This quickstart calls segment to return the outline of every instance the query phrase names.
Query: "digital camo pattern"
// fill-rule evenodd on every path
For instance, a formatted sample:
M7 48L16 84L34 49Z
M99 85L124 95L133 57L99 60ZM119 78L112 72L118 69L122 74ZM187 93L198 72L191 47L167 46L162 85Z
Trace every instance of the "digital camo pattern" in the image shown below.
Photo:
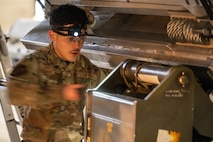
M26 106L24 114L23 129L22 136L25 140L29 140L33 142L79 142L82 137L79 133L82 129L81 125L82 121L82 111L84 107L85 94L83 92L80 101L69 101L63 100L61 93L63 85L81 83L79 84L84 84L88 88L92 88L96 86L106 75L102 70L90 63L88 59L82 55L79 55L76 62L72 63L61 60L55 53L51 44L48 47L39 49L39 50L32 54L27 56L16 65L9 78L8 85L8 91L12 104L20 106Z

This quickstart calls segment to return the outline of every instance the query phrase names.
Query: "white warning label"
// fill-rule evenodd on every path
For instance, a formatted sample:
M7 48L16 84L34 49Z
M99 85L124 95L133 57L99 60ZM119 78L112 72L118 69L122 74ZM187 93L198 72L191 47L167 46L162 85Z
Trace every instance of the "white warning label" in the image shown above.
M180 142L180 133L179 132L167 130L160 129L158 130L157 141L155 142Z

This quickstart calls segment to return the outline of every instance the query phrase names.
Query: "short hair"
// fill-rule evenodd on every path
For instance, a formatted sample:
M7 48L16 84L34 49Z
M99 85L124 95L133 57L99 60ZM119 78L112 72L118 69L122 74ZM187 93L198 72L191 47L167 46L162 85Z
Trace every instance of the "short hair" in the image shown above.
M64 26L64 25L68 24L81 25L82 27L86 26L87 23L88 25L88 18L85 11L82 9L76 6L70 4L66 4L64 5L60 5L56 8L51 11L50 14L50 25Z

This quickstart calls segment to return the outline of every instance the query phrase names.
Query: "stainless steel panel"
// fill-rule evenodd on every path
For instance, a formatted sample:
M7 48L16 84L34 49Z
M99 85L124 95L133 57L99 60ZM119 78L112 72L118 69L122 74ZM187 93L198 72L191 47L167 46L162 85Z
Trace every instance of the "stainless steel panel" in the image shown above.
M168 11L187 11L192 14L199 17L202 17L207 15L200 2L195 0L186 1L184 0L178 0L180 1L172 0L127 0L129 1L121 0L49 0L49 1L46 5L50 4L53 5L59 5L65 3L71 3L80 6L86 7L89 9L102 8L106 8L108 9L103 9L103 11L120 12L136 13L145 14L149 13L150 14L156 15L161 14L168 15ZM50 6L47 10L47 14L50 10ZM126 9L128 11L126 11L122 9ZM142 9L144 10L139 10Z
M171 64L173 65L184 64L207 67L211 69L213 68L213 48L187 47L189 46L174 45L166 41L165 35L159 30L155 30L154 33L150 33L149 37L147 36L147 32L142 29L138 33L133 30L135 30L134 26L130 26L133 28L127 28L126 29L124 25L122 29L117 28L117 32L112 33L124 36L126 35L133 36L133 38L129 37L119 38L90 36L87 37L83 48L82 53L88 57L93 62L99 66L107 68L112 69L118 65L122 61L126 59L134 59L138 60L155 62L165 64ZM45 20L38 26L26 35L21 41L25 44L27 48L32 49L37 49L44 46L48 45L49 41L47 34L48 32L48 21ZM116 31L116 29L112 28L112 31ZM142 38L148 38L146 40ZM144 36L143 31L145 34ZM125 24L128 25L128 23Z
M136 102L135 100L131 100L114 97L105 95L106 94L95 92L97 93L93 93L93 95L90 99L91 105L91 118L90 118L92 126L91 127L91 131L90 140L93 141L117 141L117 140L119 136L119 141L126 142L133 142L135 139L135 132L136 128L135 123L136 117L135 119L136 113Z
M87 119L88 117L87 137L89 142L99 142L105 140L112 142L116 142L122 140L122 142L139 142L143 141L148 142L162 142L174 140L181 142L192 141L193 133L193 128L196 128L199 134L213 138L212 132L213 126L212 120L213 112L213 105L208 96L203 90L197 82L192 70L186 67L180 66L173 67L171 66L164 79L146 94L142 94L143 91L140 91L140 86L142 90L146 87L141 87L140 83L148 83L139 81L136 88L127 85L123 78L124 77L120 70L126 62L124 62L118 66L101 82L97 88L88 91L87 104ZM144 67L151 65L148 62L141 62L141 66L144 63ZM132 70L132 74L136 77L138 76L137 72ZM140 66L140 62L134 61L136 65ZM118 89L118 85L122 87L122 90ZM151 89L153 84L149 84ZM141 95L146 95L142 99ZM128 83L132 83L128 79ZM163 135L167 132L167 136ZM160 69L163 66L159 65ZM131 115L133 119L129 118ZM171 136L172 133L176 135ZM123 128L121 132L121 128Z

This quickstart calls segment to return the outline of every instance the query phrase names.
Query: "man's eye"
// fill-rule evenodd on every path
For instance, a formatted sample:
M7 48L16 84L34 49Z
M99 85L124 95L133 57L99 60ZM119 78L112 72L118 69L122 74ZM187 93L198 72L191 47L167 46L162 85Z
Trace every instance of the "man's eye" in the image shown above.
M73 37L69 37L69 41L74 41L76 39Z

